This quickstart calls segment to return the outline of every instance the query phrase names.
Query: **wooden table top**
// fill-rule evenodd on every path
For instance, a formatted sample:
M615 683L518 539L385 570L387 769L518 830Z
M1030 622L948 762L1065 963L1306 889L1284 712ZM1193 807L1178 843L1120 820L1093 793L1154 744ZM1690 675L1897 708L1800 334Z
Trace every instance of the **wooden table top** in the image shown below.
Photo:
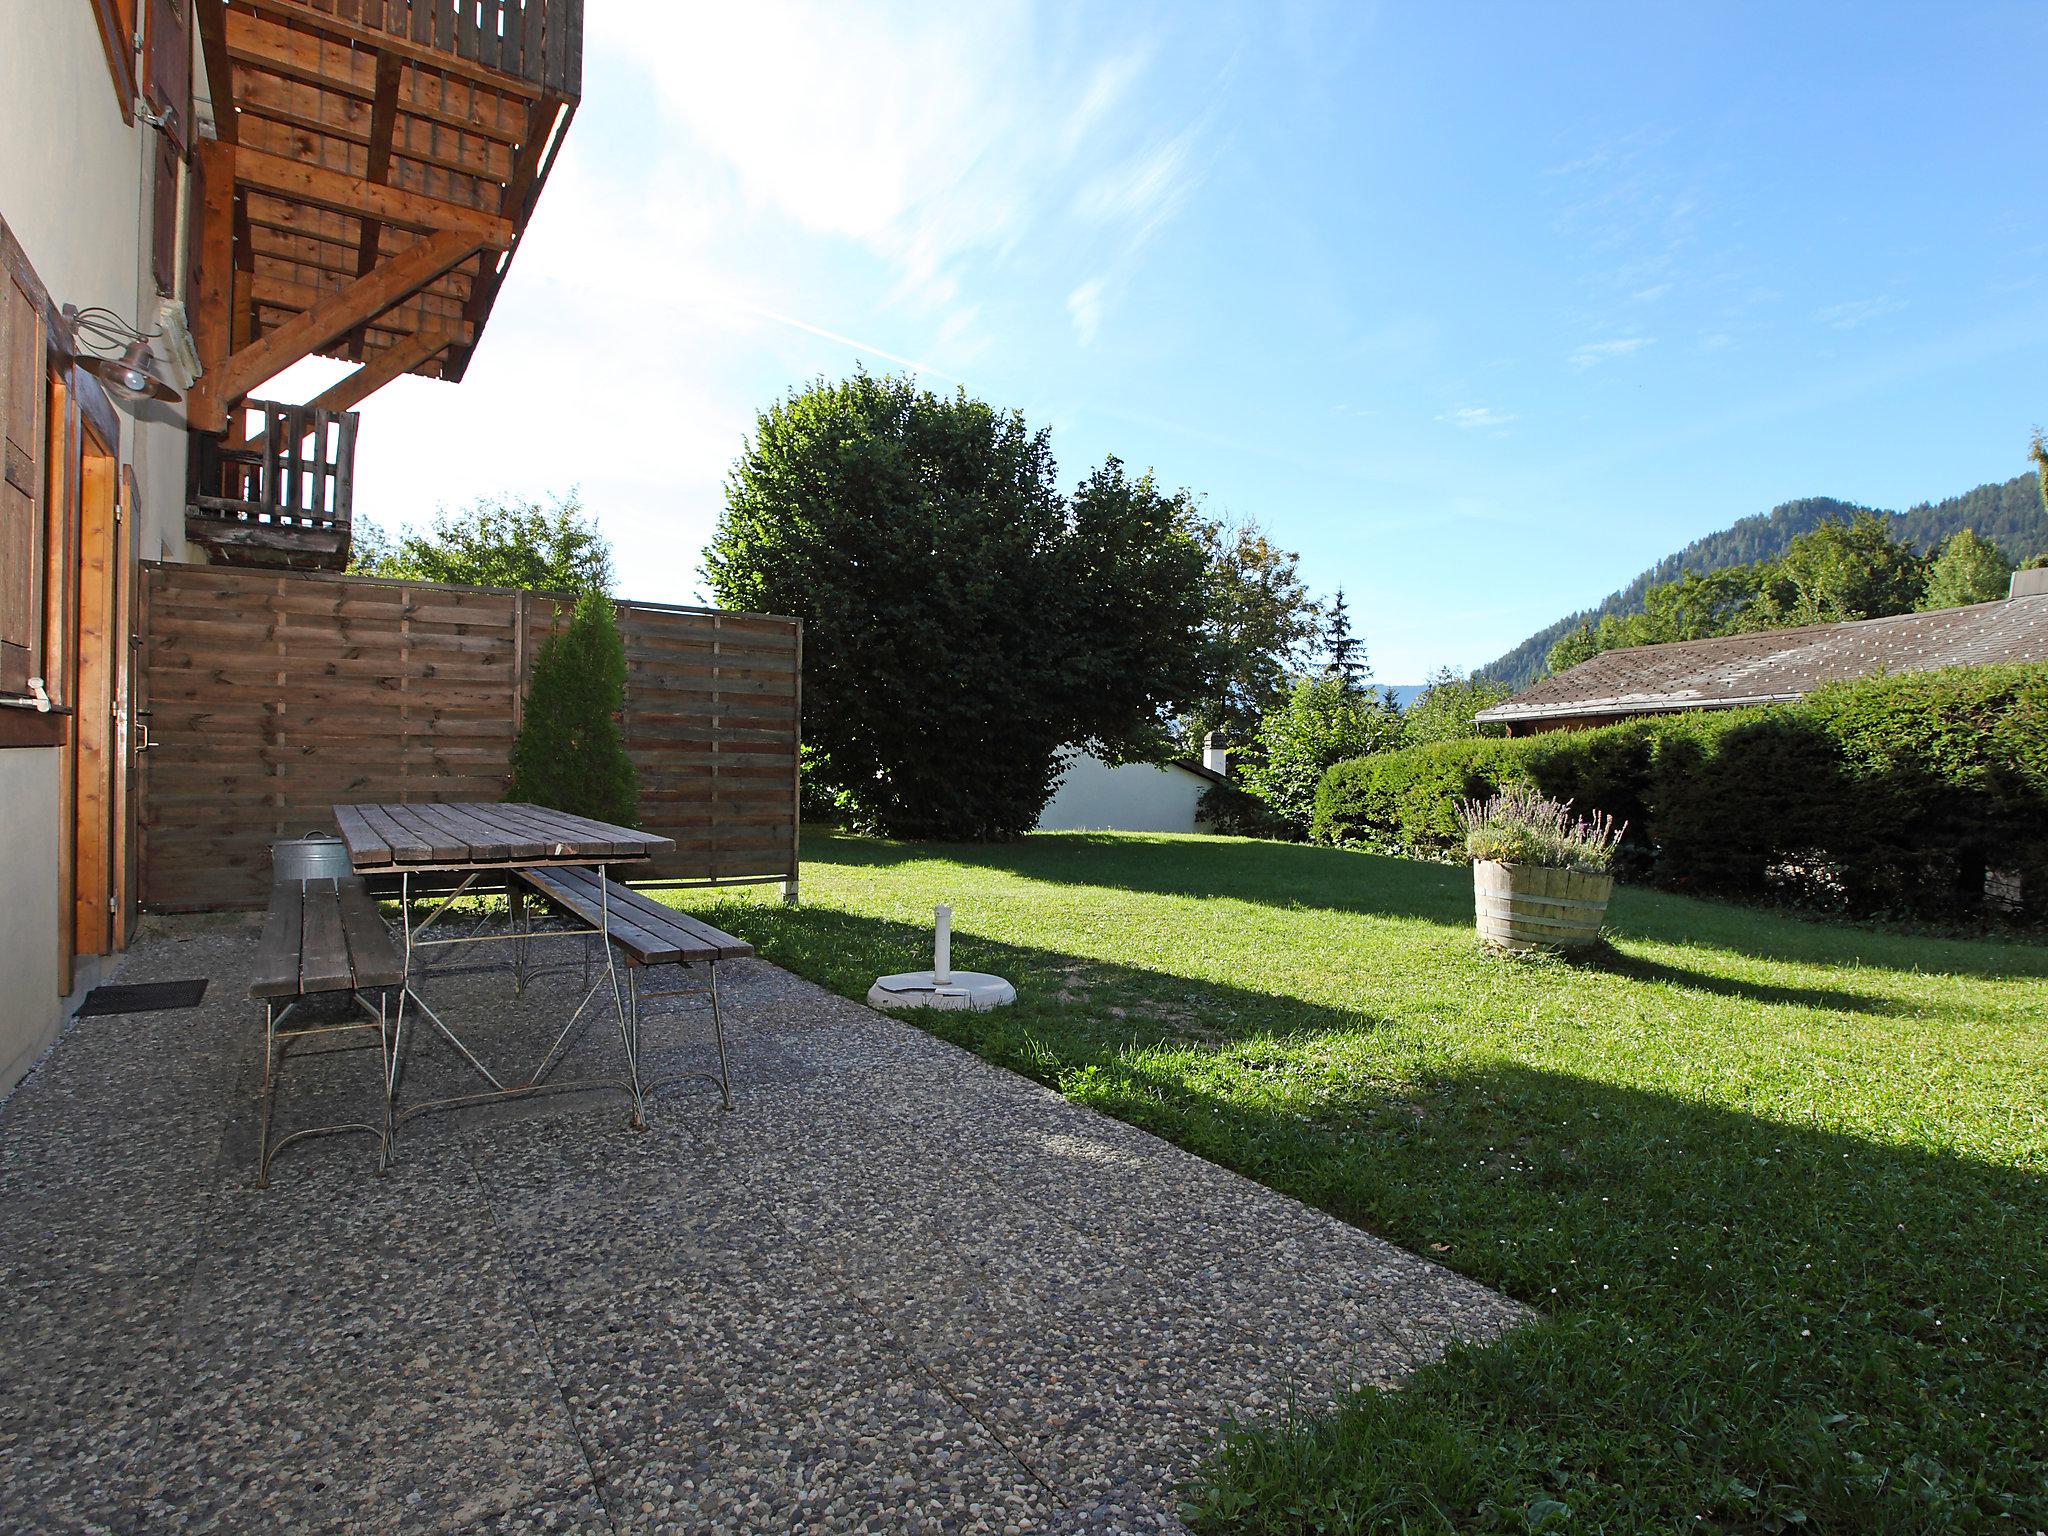
M397 869L515 867L545 864L635 863L674 849L673 839L528 804L509 803L378 803L336 804L331 808L357 873Z

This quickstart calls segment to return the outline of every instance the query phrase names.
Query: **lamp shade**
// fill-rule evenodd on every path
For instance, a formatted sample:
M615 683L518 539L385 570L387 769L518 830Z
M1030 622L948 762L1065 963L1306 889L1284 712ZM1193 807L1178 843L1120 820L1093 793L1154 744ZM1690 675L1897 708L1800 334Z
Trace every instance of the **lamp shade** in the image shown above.
M163 376L162 366L146 341L138 339L130 343L118 358L88 357L79 359L79 366L98 379L117 397L129 400L146 398L170 402L179 401L183 396Z

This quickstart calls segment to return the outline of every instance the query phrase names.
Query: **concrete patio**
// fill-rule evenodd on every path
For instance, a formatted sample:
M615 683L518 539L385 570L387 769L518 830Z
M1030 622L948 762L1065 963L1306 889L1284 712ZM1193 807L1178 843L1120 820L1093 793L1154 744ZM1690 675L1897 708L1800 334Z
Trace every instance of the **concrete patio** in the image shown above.
M0 1338L0 1525L5 1531L1172 1532L1173 1491L1227 1420L1323 1402L1349 1382L1392 1383L1457 1340L1486 1338L1517 1322L1519 1309L1483 1288L764 963L724 969L737 1110L700 1083L664 1089L637 1135L617 1094L564 1095L413 1120L384 1179L368 1137L330 1137L286 1149L268 1190L251 1189L262 1016L245 994L254 924L190 919L156 926L129 954L120 981L210 977L199 1009L79 1020L0 1110L0 1268L10 1315ZM475 1036L491 1058L538 1054L576 989L574 970L545 978L515 1006L506 972L438 976L426 991L452 1018L493 1020ZM281 1123L370 1101L370 1055L355 1051L296 1064ZM644 1050L655 1071L702 1069L711 1055L703 1013L656 1014ZM407 1081L418 1094L465 1086L453 1051L422 1034ZM565 1073L598 1073L622 1053L605 1020L571 1054Z

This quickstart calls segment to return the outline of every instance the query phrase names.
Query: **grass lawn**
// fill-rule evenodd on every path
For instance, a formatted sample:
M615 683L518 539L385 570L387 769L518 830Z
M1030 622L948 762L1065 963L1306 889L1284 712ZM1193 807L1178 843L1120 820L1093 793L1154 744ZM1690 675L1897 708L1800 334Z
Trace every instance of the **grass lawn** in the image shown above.
M1532 1303L1544 1320L1486 1349L1459 1351L1394 1393L1361 1392L1328 1416L1234 1430L1186 1498L1201 1531L2034 1531L2048 1526L2048 950L2033 944L1902 936L1624 889L1610 911L1613 951L1590 963L1495 960L1474 944L1468 871L1351 853L1228 839L1062 834L987 849L807 835L801 911L740 898L716 911L771 959L855 998L878 973L927 965L931 905L956 904L955 964L1007 974L1021 1002L991 1015L929 1014L921 1022L981 1054Z

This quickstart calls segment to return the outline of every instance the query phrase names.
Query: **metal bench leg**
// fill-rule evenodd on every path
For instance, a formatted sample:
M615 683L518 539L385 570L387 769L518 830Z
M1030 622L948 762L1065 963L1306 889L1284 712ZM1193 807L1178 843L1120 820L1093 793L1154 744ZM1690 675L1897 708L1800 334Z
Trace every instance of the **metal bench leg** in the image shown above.
M276 1074L275 1064L277 1011L274 1001L265 1000L266 1028L263 1089L259 1121L258 1176L256 1188L267 1188L270 1157L269 1138L273 1115Z
M722 1097L722 1108L729 1112L734 1106L730 1090L727 1054L723 1033L718 980L718 962L714 959L709 963L711 1000L715 1039L719 1064L719 1081Z
M515 997L523 997L526 978L527 938L530 931L530 917L523 887L515 873L507 878L508 918L513 937L513 963L515 987Z
M380 1065L383 1091L383 1115L378 1176L383 1177L389 1172L394 1132L391 1105L391 1076L396 1047L395 1032L389 1021L389 988L379 989L377 1014L380 1045Z
M630 1123L631 1129L645 1130L644 1102L638 1067L641 1006L639 991L639 966L630 964L626 969L626 988L629 1002L621 1016L621 1031L626 1053L630 1091L634 1111Z

